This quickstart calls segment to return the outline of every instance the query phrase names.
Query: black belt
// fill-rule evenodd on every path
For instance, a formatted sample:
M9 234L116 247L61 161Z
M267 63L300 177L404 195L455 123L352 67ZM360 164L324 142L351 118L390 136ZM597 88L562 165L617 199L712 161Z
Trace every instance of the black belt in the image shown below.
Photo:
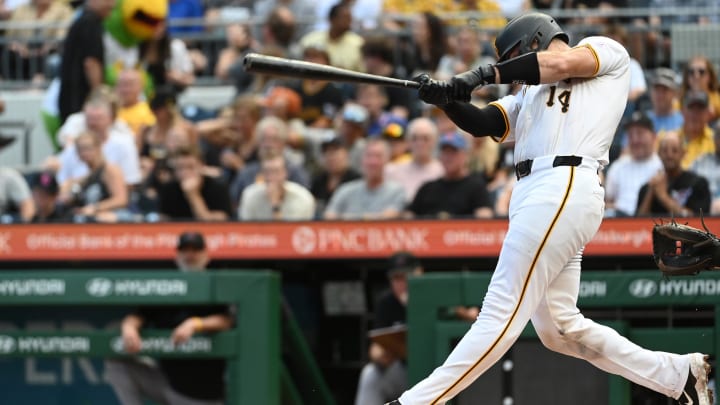
M582 162L582 157L578 156L570 155L568 156L556 156L553 161L553 167L564 166L579 166ZM515 173L518 180L521 178L528 176L531 172L533 161L532 159L527 159L529 160L522 161L515 165Z

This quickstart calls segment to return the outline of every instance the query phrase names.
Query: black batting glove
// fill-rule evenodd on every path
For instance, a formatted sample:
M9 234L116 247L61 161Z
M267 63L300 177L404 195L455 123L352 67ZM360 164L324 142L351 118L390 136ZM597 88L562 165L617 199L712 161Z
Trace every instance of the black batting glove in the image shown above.
M488 65L461 73L451 78L449 82L452 98L457 101L464 102L469 102L471 99L472 93L477 87L483 85L495 83L495 72L492 65Z
M422 85L418 89L419 98L427 104L442 105L446 105L452 101L451 96L451 89L448 83L444 81L440 81L432 79L426 74L423 74L413 79Z

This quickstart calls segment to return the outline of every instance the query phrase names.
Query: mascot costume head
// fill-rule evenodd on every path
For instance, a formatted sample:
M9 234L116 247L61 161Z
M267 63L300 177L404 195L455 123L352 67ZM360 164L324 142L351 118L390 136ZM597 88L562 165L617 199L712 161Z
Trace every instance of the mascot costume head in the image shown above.
M110 15L104 20L105 34L103 39L105 58L105 82L110 85L114 85L120 72L126 68L141 68L141 62L139 52L139 44L154 37L165 21L168 11L168 0L118 0ZM58 106L58 99L60 84L59 78L55 77L46 91L41 113L45 128L56 151L61 148L56 135L60 125ZM152 84L149 75L143 74L145 81L145 90L148 95L152 90Z
M152 39L163 25L168 14L168 0L119 0L110 15L105 19L104 24L106 34L104 39L106 67L105 72L105 81L110 85L114 85L120 72L126 68L139 68L141 63L138 46L141 42ZM149 76L144 74L146 94L152 91L152 85Z

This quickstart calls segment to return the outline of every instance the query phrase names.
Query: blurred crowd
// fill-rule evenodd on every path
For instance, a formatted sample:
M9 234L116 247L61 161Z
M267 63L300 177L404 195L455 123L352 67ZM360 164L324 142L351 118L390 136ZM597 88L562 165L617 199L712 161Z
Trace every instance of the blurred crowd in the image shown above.
M3 222L133 222L183 220L220 221L343 220L410 218L489 218L506 216L515 178L511 144L499 144L489 137L474 138L458 129L441 111L418 100L416 90L246 73L242 58L252 51L409 80L424 72L439 80L494 61L493 34L521 10L616 10L643 5L651 10L713 6L714 2L657 0L577 1L499 1L493 0L441 1L347 0L311 2L306 0L170 0L167 20L159 24L156 35L138 45L138 64L122 68L111 81L94 79L92 64L74 68L90 84L85 91L60 100L80 100L75 107L60 101L60 127L49 131L58 153L47 157L41 168L23 173L0 164L0 217ZM625 116L616 133L609 164L602 174L606 188L607 216L720 215L720 90L715 63L703 55L695 55L680 66L672 66L669 59L648 65L639 53L650 52L648 43L667 51L669 38L647 32L629 32L627 27L684 22L686 15L656 17L561 18L564 27L598 27L590 32L612 37L627 47L631 56L631 84ZM46 46L30 46L27 38L38 33L20 29L6 31L6 46L24 78L42 80L52 71L28 72L29 57L61 57L60 66L80 54L92 59L93 47L78 41L63 41L81 22L89 31L110 14L113 0L86 0L86 4L54 0L31 0L12 5L5 1L0 17L8 21L48 21ZM220 109L187 108L179 103L181 94L208 70L220 82L234 86L236 97ZM202 51L187 33L224 29L224 44L216 54ZM495 85L477 89L472 102L482 105L521 89L517 86ZM717 22L719 14L705 13L693 17L696 24ZM173 24L174 19L202 19L201 25ZM1 137L0 149L14 140ZM155 84L148 90L147 77Z

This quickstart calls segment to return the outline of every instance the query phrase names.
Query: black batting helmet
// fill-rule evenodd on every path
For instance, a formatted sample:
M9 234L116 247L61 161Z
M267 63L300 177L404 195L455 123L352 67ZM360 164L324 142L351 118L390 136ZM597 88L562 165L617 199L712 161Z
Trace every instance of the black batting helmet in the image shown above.
M500 61L507 59L509 54L515 47L519 47L520 55L535 51L547 49L553 38L558 37L569 44L569 37L551 16L537 12L531 12L513 18L500 32L495 39L495 47ZM535 42L537 42L537 47L533 47Z

